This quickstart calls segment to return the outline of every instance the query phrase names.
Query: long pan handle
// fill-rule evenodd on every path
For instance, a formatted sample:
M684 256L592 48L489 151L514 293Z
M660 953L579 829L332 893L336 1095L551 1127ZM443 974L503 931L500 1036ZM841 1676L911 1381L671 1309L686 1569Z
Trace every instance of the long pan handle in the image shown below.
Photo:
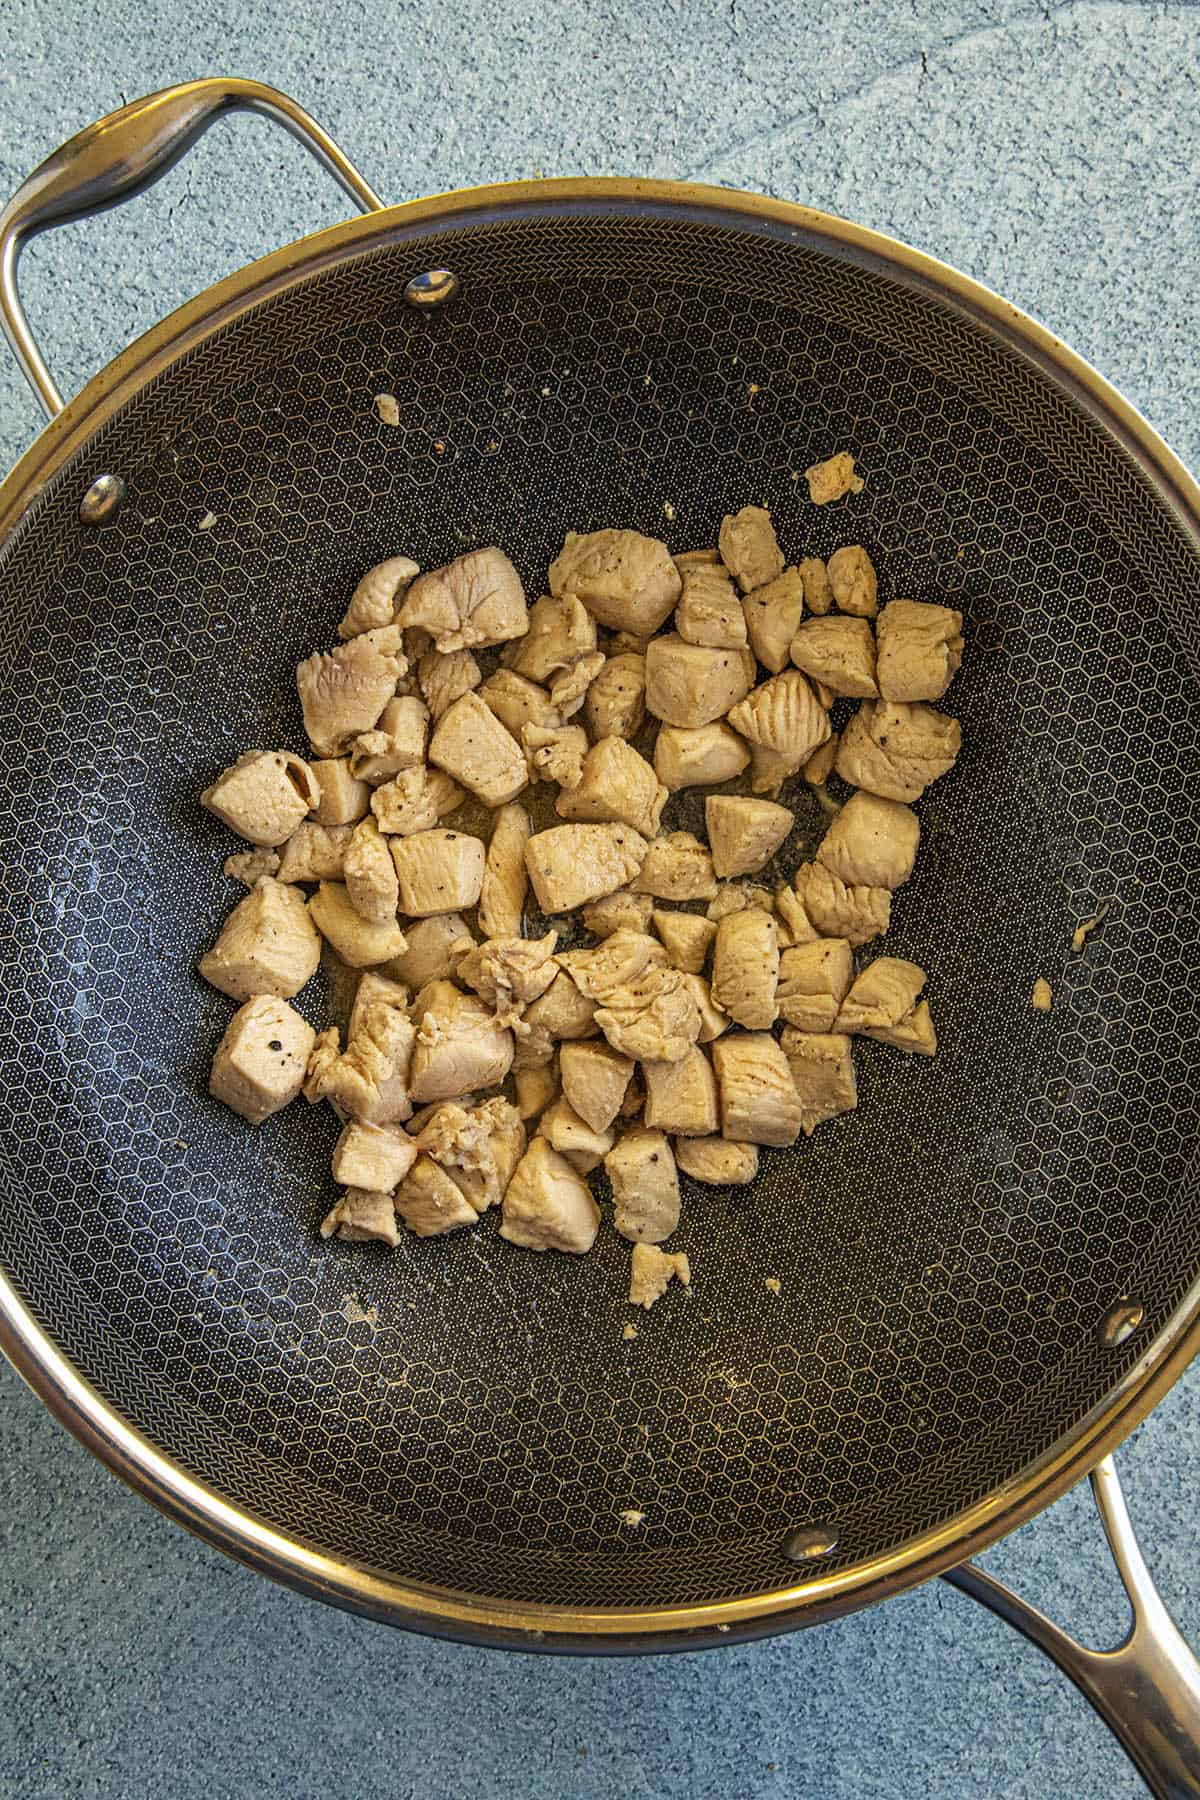
M274 88L249 80L213 78L177 85L132 102L79 132L30 174L0 216L0 321L16 357L49 418L63 410L64 402L33 337L19 297L17 274L22 246L38 233L78 218L110 208L138 194L165 174L222 114L232 111L254 111L275 120L301 142L365 211L381 210L384 203L334 142L296 102Z
M1132 1606L1132 1624L1127 1637L1115 1650L1095 1651L1083 1646L1002 1583L970 1562L948 1573L945 1579L997 1614L1048 1655L1075 1684L1119 1740L1158 1800L1193 1800L1200 1795L1200 1667L1160 1598L1136 1541L1112 1459L1107 1457L1091 1475L1093 1494L1115 1562Z

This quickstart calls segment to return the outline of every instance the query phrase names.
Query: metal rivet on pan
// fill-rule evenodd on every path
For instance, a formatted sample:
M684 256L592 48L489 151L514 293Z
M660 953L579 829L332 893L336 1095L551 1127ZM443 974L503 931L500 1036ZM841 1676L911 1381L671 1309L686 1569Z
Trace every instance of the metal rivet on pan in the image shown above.
M441 306L456 296L460 287L459 278L452 272L445 269L434 269L417 274L405 285L404 298L407 304L416 308L427 309Z
M818 1525L793 1528L785 1537L782 1545L783 1555L792 1561L800 1562L826 1556L838 1546L838 1535L831 1527Z
M107 523L114 518L126 499L127 491L124 481L117 475L103 474L93 481L82 498L79 509L79 517L83 523L91 525Z
M1104 1348L1116 1348L1123 1344L1141 1324L1144 1318L1144 1308L1140 1303L1123 1297L1112 1306L1102 1319L1098 1331L1099 1341Z

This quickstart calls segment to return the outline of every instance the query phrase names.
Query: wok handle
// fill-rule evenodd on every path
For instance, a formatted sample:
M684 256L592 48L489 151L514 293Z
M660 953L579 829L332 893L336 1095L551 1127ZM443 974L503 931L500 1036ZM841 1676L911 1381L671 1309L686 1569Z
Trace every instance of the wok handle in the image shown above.
M1103 1460L1091 1476L1093 1493L1115 1563L1132 1606L1132 1625L1123 1643L1109 1651L1087 1649L991 1575L969 1561L943 1577L1005 1620L1044 1652L1071 1679L1115 1735L1158 1800L1193 1800L1200 1795L1200 1667L1158 1595L1134 1535L1112 1458Z
M382 210L384 203L329 136L293 99L270 87L250 80L213 78L177 85L129 103L73 136L29 176L0 215L0 320L17 360L49 418L63 410L64 402L32 335L18 293L17 270L23 244L42 231L116 205L148 188L180 159L219 116L232 111L250 111L270 117L303 144L365 211Z

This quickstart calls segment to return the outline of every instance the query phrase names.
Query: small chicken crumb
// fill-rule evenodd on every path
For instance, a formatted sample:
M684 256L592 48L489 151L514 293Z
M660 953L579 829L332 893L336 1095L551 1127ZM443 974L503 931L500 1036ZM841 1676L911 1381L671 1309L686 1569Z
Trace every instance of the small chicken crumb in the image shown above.
M775 1277L768 1277L764 1279L767 1290L776 1295L781 1294L781 1282L779 1278Z
M199 521L198 528L201 531L209 531L217 524L217 515L211 511L207 511Z
M637 1528L642 1524L646 1516L644 1511L634 1508L623 1509L619 1516L622 1522L628 1527Z
M1078 953L1082 951L1088 937L1102 922L1110 910L1110 902L1105 901L1099 906L1094 914L1079 924L1073 934L1071 944L1072 951Z
M1034 1009L1044 1013L1050 1013L1052 1005L1052 990L1048 981L1044 978L1038 978L1035 982L1032 990L1031 1003Z
M676 509L670 500L664 500L662 506L663 513L668 522L674 522L676 515Z
M365 1323L375 1327L379 1321L378 1308L373 1304L363 1307L356 1292L343 1294L341 1312L347 1322L352 1324Z
M627 1341L632 1341L638 1337L638 1331L636 1326L631 1323L627 1323L623 1326L622 1333L622 1337Z
M822 462L810 466L805 472L813 505L823 505L835 501L847 494L861 492L865 484L863 479L856 471L853 456L847 452L840 452Z
M390 427L399 426L400 418L398 402L396 396L390 393L380 393L375 396L373 403L376 414L380 422Z

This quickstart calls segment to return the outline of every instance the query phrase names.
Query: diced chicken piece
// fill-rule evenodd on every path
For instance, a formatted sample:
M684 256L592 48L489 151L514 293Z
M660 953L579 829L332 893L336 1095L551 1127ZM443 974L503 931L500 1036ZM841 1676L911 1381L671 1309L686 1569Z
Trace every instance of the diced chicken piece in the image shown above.
M300 890L264 876L229 914L212 949L198 963L199 974L212 985L241 1003L261 994L289 1000L302 989L315 972L320 959L320 939Z
M714 547L703 547L674 555L673 559L682 579L687 569L695 567L719 567L721 563L720 551Z
M831 617L809 619L802 623L790 646L791 662L816 681L824 684L832 694L851 697L875 697L878 692L875 675L876 645L870 623L865 618Z
M330 1069L340 1056L340 1032L336 1026L331 1026L318 1033L308 1059L302 1090L307 1101L311 1104L317 1104L323 1099L326 1080Z
M718 567L691 566L682 571L683 591L675 612L675 628L680 637L693 644L718 648L737 648L747 644L747 626L740 599L730 578Z
M289 1104L300 1094L316 1033L285 1000L261 994L243 1004L230 1020L213 1060L208 1092L254 1126Z
M853 979L853 952L846 939L819 939L813 942L790 947L781 953L777 1002L780 1017L806 1033L827 1033L833 1030L842 1003Z
M547 685L554 676L571 668L583 658L597 652L597 637L595 621L577 597L564 595L559 597L542 596L530 611L528 633L504 653L505 666L530 682Z
M408 986L375 969L367 969L360 974L356 987L348 1025L348 1036L351 1041L368 1027L370 1010L376 1003L383 1003L407 1013L410 996Z
M575 1113L597 1132L606 1131L616 1119L628 1088L635 1064L601 1041L563 1043L559 1058L563 1094Z
M583 709L583 721L592 742L611 736L631 741L640 729L645 719L645 653L619 653L610 655L589 685Z
M665 1253L655 1245L647 1243L635 1243L632 1250L629 1295L629 1303L649 1310L666 1291L672 1279L676 1279L685 1287L690 1286L691 1276L689 1260L685 1253Z
M875 569L867 552L861 545L842 547L830 557L828 563L828 576L834 600L841 612L868 619L874 617L877 611L877 581Z
M829 614L833 604L833 595L826 564L819 558L811 557L803 560L799 565L799 572L803 583L805 604L809 612L818 615Z
M695 729L664 725L659 729L654 752L654 769L659 780L669 791L698 786L711 786L733 779L746 768L750 760L750 753L743 741L723 723L717 722Z
M715 874L723 878L758 872L764 868L789 835L795 822L792 810L766 800L732 796L708 795L705 804L706 827L712 852Z
M237 881L248 888L253 888L259 879L265 876L278 877L282 857L273 849L260 848L253 851L236 853L226 858L223 864L223 872L227 878Z
M683 977L695 1003L700 1023L696 1042L700 1044L711 1043L729 1028L730 1022L728 1015L714 1003L709 982L701 975L686 973Z
M720 1137L679 1139L674 1147L678 1169L695 1180L708 1185L745 1185L755 1180L758 1172L758 1150L755 1145L734 1143Z
M404 1130L394 1125L383 1126L352 1120L344 1128L335 1146L332 1159L332 1176L340 1185L377 1191L391 1191L405 1178L417 1158L417 1146Z
M676 1061L697 1041L700 1025L699 1013L686 976L670 968L650 968L636 980L607 994L605 1006L598 1008L594 1019L613 1048L636 1060Z
M770 915L775 912L775 900L769 889L755 884L741 881L731 881L722 884L708 906L706 914L708 920L716 924L731 914L753 907Z
M794 1143L802 1123L802 1108L787 1059L770 1033L730 1033L715 1042L712 1053L719 1087L722 1136L736 1142L783 1146Z
M598 650L581 658L569 668L554 676L549 687L550 700L563 719L570 719L584 707L592 683L602 671L607 659L604 652Z
M417 679L423 699L433 720L438 720L453 702L479 686L482 677L479 664L469 650L461 649L448 653L432 650L421 656L417 664Z
M962 743L959 722L925 705L883 701L864 702L843 730L835 770L847 782L893 800L911 802L919 799L928 786L954 766Z
M833 771L840 739L838 734L834 734L814 752L803 766L803 778L809 785L822 788Z
M643 867L648 847L645 838L624 824L567 824L532 835L525 849L526 866L540 907L548 914L570 910L627 886Z
M558 558L551 565L548 577L553 595L575 595L599 623L613 630L647 636L659 630L677 602L681 591L681 578L664 544L631 530L606 529L582 535L568 532Z
M802 672L792 669L769 679L731 709L728 723L753 744L780 753L798 769L830 734L829 719Z
M320 791L309 764L291 752L250 750L244 754L201 794L201 804L240 836L257 845L272 848L284 842L320 800Z
M456 781L478 796L486 805L494 807L510 802L528 784L528 769L521 747L478 694L468 693L454 703L436 725L429 744L429 760L447 772Z
M931 1056L937 1053L937 1041L928 1003L922 1000L906 1017L892 1025L867 1029L861 1034L905 1051Z
M443 819L458 809L466 799L466 791L455 782L444 770L426 768L426 794L432 802L439 820Z
M344 856L343 880L350 903L361 917L373 923L383 923L395 919L399 895L398 879L387 839L383 837L373 817L367 817L355 826Z
M552 1060L543 1064L524 1067L515 1067L513 1076L517 1099L517 1106L521 1119L530 1122L537 1119L559 1094L558 1074Z
M847 1035L892 1028L908 1017L915 1008L927 979L925 970L912 962L893 957L879 957L865 967L854 980L837 1016L836 1030Z
M801 569L786 568L778 577L746 596L743 603L750 644L758 661L772 673L781 673L787 665L791 642L799 628L804 608L804 583Z
M653 900L651 896L622 889L588 904L583 909L582 917L585 928L595 936L608 937L620 929L643 933L648 929L654 908Z
M352 744L349 762L352 775L372 787L380 786L398 774L423 763L430 720L429 710L421 699L410 696L392 699L385 707L375 728L359 735Z
M385 921L369 922L354 908L344 883L322 882L309 904L310 918L342 961L352 968L371 967L402 956L406 948L406 939L394 914Z
M325 1239L335 1236L341 1240L353 1242L381 1241L395 1248L400 1241L400 1233L396 1224L395 1207L392 1194L350 1187L322 1221L319 1234Z
M435 649L443 653L496 644L524 635L528 627L528 614L521 579L505 552L494 546L468 552L447 565L419 577L411 584L397 618L406 628L420 627L431 633Z
M667 966L667 954L661 943L649 935L635 931L621 930L612 934L597 947L560 953L556 961L571 977L580 992L591 1000L602 1001L616 989L636 980L650 968Z
M782 1031L781 1048L789 1066L800 1105L801 1123L806 1136L810 1136L820 1123L855 1108L857 1103L856 1077L849 1037L843 1034L810 1034L789 1026Z
M507 938L520 935L528 886L525 851L532 829L528 816L522 806L510 803L496 811L487 852L479 902L479 927L489 937Z
M775 892L774 903L781 947L789 947L810 943L819 939L821 935L808 916L805 906L794 888L784 884Z
M496 1167L501 1198L527 1146L527 1133L517 1108L509 1100L496 1096L482 1103L474 1109L477 1114L488 1121L490 1150Z
M565 1097L560 1097L543 1114L539 1124L539 1133L584 1176L595 1170L614 1143L614 1132L608 1128L596 1130L577 1114Z
M586 753L578 786L559 794L555 809L564 819L624 823L649 840L657 833L662 809L668 797L668 790L658 779L649 763L631 746L618 737L604 738Z
M416 1138L417 1148L449 1176L477 1215L500 1203L506 1183L524 1147L524 1131L514 1109L502 1099L494 1104L511 1115L521 1144L514 1157L510 1151L516 1146L496 1142L494 1117L484 1108L467 1108L453 1101L432 1107ZM496 1148L503 1150L502 1162L497 1161Z
M751 790L758 795L775 795L779 793L783 785L805 765L806 757L776 750L756 743L751 746Z
M404 983L416 993L433 981L450 979L461 955L474 941L465 920L456 912L420 918L407 927L405 951L387 963L387 973L397 981Z
M816 505L824 505L837 500L847 494L861 492L865 484L863 478L857 474L853 455L847 452L840 452L822 462L812 465L805 471L812 503Z
M658 899L681 901L711 898L716 892L716 881L710 852L694 835L686 832L674 832L657 839L648 846L633 888L635 892L647 893Z
M409 1119L412 1111L409 1082L415 1032L404 1006L380 997L362 1005L357 1003L346 1050L316 1067L311 1058L304 1091L310 1100L327 1099L348 1117L372 1124L391 1124Z
M736 1022L753 1031L766 1031L777 1019L776 991L780 962L777 928L774 917L756 908L748 908L723 918L718 925L713 951L711 990L714 1002Z
M455 979L474 990L493 1010L499 1022L509 1028L518 1027L524 1008L547 990L560 971L553 957L558 935L553 929L540 940L528 940L517 937L489 940L468 950L455 964Z
M419 1237L443 1235L474 1225L479 1215L448 1172L427 1155L422 1154L394 1194L395 1208L409 1230Z
M448 1100L500 1084L512 1065L514 1050L513 1034L500 1026L490 1010L477 996L464 994L448 981L439 980L429 984L414 1003L417 1034L411 1062L410 1097L417 1103Z
M808 919L822 937L844 937L856 948L885 933L890 922L891 893L888 889L863 884L847 885L821 863L800 864L794 879L794 887Z
M534 724L547 728L558 727L564 722L545 689L515 672L501 668L478 689L479 696L514 738L519 741L525 724Z
M657 1244L669 1237L679 1223L680 1196L675 1159L666 1136L659 1130L641 1128L626 1131L604 1158L605 1168L611 1182L614 1208L613 1225L620 1235L636 1243Z
M364 632L329 653L317 653L297 665L296 680L307 734L318 757L325 759L340 758L347 753L359 735L374 728L409 665L401 650L402 633L398 624Z
M315 759L308 767L317 785L319 796L314 812L316 823L327 828L335 828L356 823L367 811L371 801L371 788L351 774L349 758Z
M949 607L897 599L884 607L877 620L879 692L889 701L910 702L937 700L944 695L961 662L963 650L962 613Z
M831 710L836 698L832 689L818 679L812 683L818 701L827 713Z
M458 912L475 904L480 899L486 855L482 841L473 836L444 829L434 829L391 841L391 852L398 879L401 911L413 918L444 912Z
M645 1121L647 1126L678 1136L697 1137L710 1135L718 1131L718 1103L716 1082L711 1063L703 1050L694 1045L684 1056L674 1063L646 1062L641 1066L646 1086Z
M524 727L521 734L521 744L525 752L530 780L554 783L567 790L577 789L582 779L584 762L589 746L588 736L582 727L571 725L555 728L542 727L530 724Z
M921 832L917 815L903 804L862 790L855 793L834 819L817 852L815 859L848 885L863 885L894 890L908 880L913 870Z
M719 534L719 545L722 561L735 578L742 593L747 594L774 581L783 572L784 562L769 512L761 507L745 506L736 515L727 515L722 521Z
M539 1251L552 1249L581 1255L591 1248L600 1227L601 1214L584 1180L564 1157L543 1137L534 1137L517 1166L504 1197L500 1235L511 1243Z
M575 1040L596 1036L599 1028L595 1021L596 1006L594 1001L582 993L566 970L559 969L550 985L527 1009L525 1021L531 1032L544 1034L553 1043L563 1040Z
M746 697L753 685L756 669L751 651L712 649L688 643L674 632L652 639L645 652L646 706L652 715L671 725L695 729L721 718Z
M432 829L437 825L439 816L427 769L422 766L408 769L375 789L370 802L372 812L380 830L392 836L408 836L420 831Z
M287 841L277 859L276 877L283 882L315 882L341 879L347 850L355 827L348 826L328 827L309 821L300 825Z
M370 569L356 585L346 612L338 628L338 638L349 640L367 631L387 626L392 623L410 585L420 571L417 563L403 555L387 559Z
M703 916L691 913L656 909L653 914L653 925L666 950L671 965L684 973L699 974L703 968L716 932L716 926Z

